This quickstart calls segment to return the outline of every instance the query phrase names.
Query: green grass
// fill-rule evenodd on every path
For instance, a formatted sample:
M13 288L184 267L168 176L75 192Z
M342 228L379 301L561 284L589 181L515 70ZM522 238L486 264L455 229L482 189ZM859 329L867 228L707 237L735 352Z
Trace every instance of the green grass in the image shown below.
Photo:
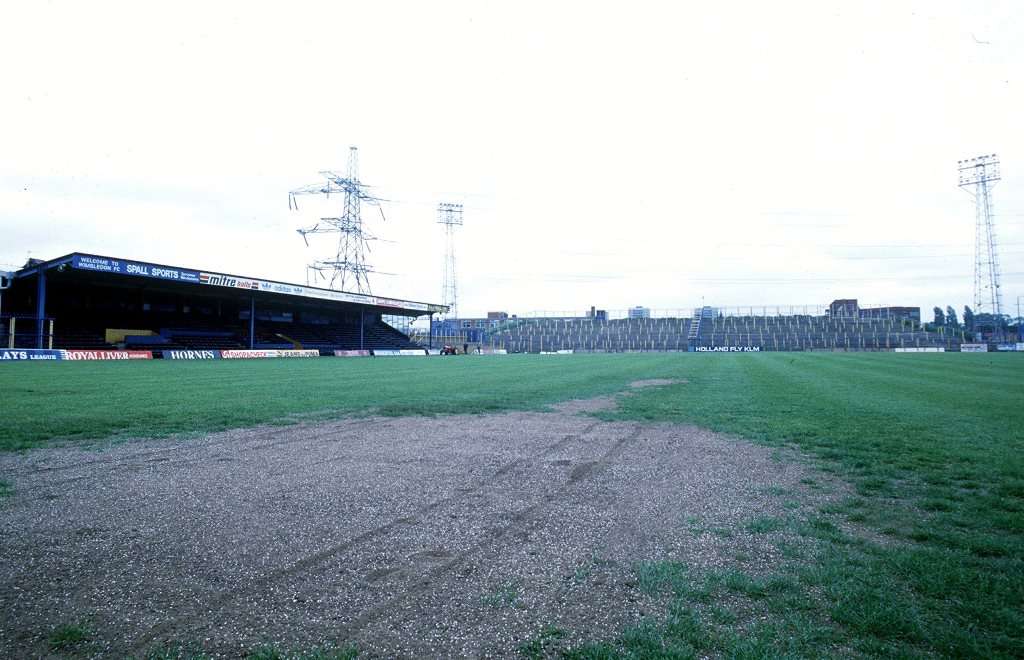
M690 575L684 567L644 568L637 576L670 570L675 615L664 622L653 622L583 651L587 658L612 652L637 657L701 654L766 657L781 655L812 656L824 653L914 656L1018 657L1024 653L1024 450L1024 356L914 355L871 354L841 355L774 354L754 356L723 356L689 371L686 384L646 391L623 400L619 410L606 417L694 423L774 446L791 447L810 455L823 472L850 482L853 494L821 509L817 517L804 524L766 517L746 524L747 532L760 533L788 528L814 542L812 556L792 553L769 576ZM714 621L702 603L731 602L737 597L751 609L740 636ZM806 479L807 487L820 487L822 480Z
M359 656L359 649L352 645L339 646L329 645L308 649L284 651L273 645L262 645L250 652L246 657L250 660L353 660Z
M79 647L91 640L93 634L90 628L84 624L78 623L61 626L54 630L49 637L47 641L49 647L51 651L65 651Z
M514 582L509 582L502 585L493 592L485 594L481 597L481 603L489 608L518 607L520 597L519 586Z
M71 362L3 364L0 370L0 389L4 414L0 427L0 450L21 450L44 444L55 438L71 440L115 437L157 437L180 433L197 433L293 420L309 416L326 417L373 412L385 415L480 413L514 409L537 409L551 403L575 397L589 397L621 391L633 380L679 374L682 361L665 359L664 355L639 355L626 359L614 356L470 356L447 359L396 358L189 362L160 360L131 363Z
M715 534L787 535L781 561L767 574L749 574L738 570L698 573L681 564L636 566L639 589L667 602L667 615L564 653L574 657L806 657L830 655L1021 657L1024 650L1024 356L939 354L645 354L623 355L181 363L177 362L13 364L0 366L0 390L5 394L0 449L25 449L51 441L200 432L298 419L376 412L384 415L474 413L513 409L537 409L554 402L622 391L630 381L647 378L686 379L686 383L636 392L605 418L693 423L778 448L800 450L820 472L801 484L812 490L839 494L811 517L760 518ZM524 654L553 651L555 638L540 637L523 645ZM798 493L768 493L796 509ZM837 478L849 487L834 489Z
M197 649L198 645L194 643L188 646L179 644L164 644L151 649L142 657L146 660L212 660L212 656L208 655Z
M547 625L537 635L520 645L519 650L520 655L531 660L540 660L554 655L554 648L566 634L564 630L555 626Z
M785 527L785 521L779 518L773 517L761 517L747 523L746 530L752 533L760 534L764 534L780 530Z

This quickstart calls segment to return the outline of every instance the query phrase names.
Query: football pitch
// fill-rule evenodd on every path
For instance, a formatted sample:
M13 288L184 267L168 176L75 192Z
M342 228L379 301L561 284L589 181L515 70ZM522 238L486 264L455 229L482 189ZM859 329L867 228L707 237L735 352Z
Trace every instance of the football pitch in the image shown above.
M829 354L763 353L467 356L415 358L0 364L0 557L5 568L0 575L0 650L8 655L324 657L487 654L532 657L796 657L919 656L1020 657L1024 643L1024 354ZM132 588L107 585L114 578L88 566L131 544ZM196 576L169 591L185 555L210 542ZM175 519L182 483L199 515L175 528ZM78 568L60 563L65 548L80 550ZM239 603L267 599L265 619ZM121 514L137 498L149 518ZM110 520L84 524L95 504ZM41 576L60 574L63 585L41 584Z

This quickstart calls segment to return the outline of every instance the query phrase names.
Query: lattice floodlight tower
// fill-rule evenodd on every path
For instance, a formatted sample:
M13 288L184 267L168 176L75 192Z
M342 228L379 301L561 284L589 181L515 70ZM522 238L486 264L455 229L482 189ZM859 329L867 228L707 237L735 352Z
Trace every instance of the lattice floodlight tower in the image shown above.
M1000 163L996 153L959 161L959 186L974 197L976 218L975 237L974 298L975 312L987 312L997 316L1001 314L1000 272L997 255L997 245L993 219L993 209L990 192L995 183L1000 180Z
M463 225L463 204L440 203L438 207L438 223L445 227L446 247L444 270L442 282L442 304L448 306L447 318L458 318L457 307L457 289L454 235L455 227Z
M289 209L298 210L297 197L301 195L325 195L328 199L332 195L343 194L342 215L335 217L322 217L315 225L297 230L309 247L309 235L320 234L338 234L337 248L334 258L313 261L307 267L307 283L318 278L328 284L328 288L343 290L352 286L357 293L371 293L368 274L374 272L364 259L369 250L369 242L378 239L364 230L360 207L364 203L376 206L384 219L380 204L383 200L366 193L367 186L359 181L357 148L353 146L349 151L347 177L328 171L319 172L326 182L306 186L289 192Z

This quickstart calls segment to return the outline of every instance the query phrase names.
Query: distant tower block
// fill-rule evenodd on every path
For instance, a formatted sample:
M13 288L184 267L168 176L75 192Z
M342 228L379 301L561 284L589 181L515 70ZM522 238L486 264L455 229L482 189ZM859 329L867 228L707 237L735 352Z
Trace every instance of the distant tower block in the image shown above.
M314 261L307 266L307 284L318 277L326 282L331 289L349 290L359 293L371 293L368 274L374 272L365 260L369 242L377 238L364 231L360 205L364 202L379 207L381 200L366 193L366 186L359 181L357 148L352 146L349 152L347 177L328 171L319 172L326 182L305 186L289 193L289 207L298 211L297 195L323 195L330 199L331 194L343 194L342 215L335 217L323 217L313 226L296 230L309 246L309 235L325 233L337 234L337 248L333 258Z
M444 272L442 282L442 304L449 306L448 318L458 318L457 305L457 287L455 249L455 228L463 225L463 208L462 204L442 203L438 207L438 223L445 227L446 246Z
M975 235L974 302L976 312L985 312L997 315L1002 314L1000 284L1000 271L997 254L997 244L993 220L993 210L990 192L995 183L1000 180L1000 164L996 153L959 161L959 186L974 197L976 218Z

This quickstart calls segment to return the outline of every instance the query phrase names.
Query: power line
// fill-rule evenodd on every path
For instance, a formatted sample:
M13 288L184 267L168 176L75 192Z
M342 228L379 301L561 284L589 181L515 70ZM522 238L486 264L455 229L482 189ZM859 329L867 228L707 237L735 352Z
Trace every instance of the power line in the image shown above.
M318 277L328 281L329 288L345 289L347 284L354 285L356 293L371 293L368 274L374 272L364 259L369 249L368 242L377 238L363 230L361 207L362 202L377 206L383 220L383 212L380 208L381 199L370 195L366 192L367 186L359 181L357 147L353 146L349 150L348 171L344 177L329 171L320 172L326 183L312 184L289 192L289 208L298 210L297 195L323 195L329 199L332 194L343 194L342 215L335 217L323 217L314 225L296 230L309 247L309 235L322 234L337 234L337 247L333 259L317 260L307 265L307 282Z
M763 283L767 282L780 283L823 282L862 282L885 281L928 280L945 280L960 279L962 275L924 275L920 276L874 277L839 277L817 278L777 278L767 277L745 278L687 278L687 281L704 282ZM1004 273L1008 276L1024 276L1024 271L1018 272Z
M909 249L930 248L963 247L963 243L912 243L890 244L824 244L814 241L814 247L819 248L846 249ZM792 248L797 243L718 243L717 247L744 247L767 248ZM1024 246L1024 242L1002 242L1002 246Z
M969 254L944 254L942 255L909 255L861 256L839 256L834 258L842 260L898 260L931 259L964 258L973 256ZM1005 251L1001 254L1011 254L1015 255L1020 254L1024 254L1024 251Z

